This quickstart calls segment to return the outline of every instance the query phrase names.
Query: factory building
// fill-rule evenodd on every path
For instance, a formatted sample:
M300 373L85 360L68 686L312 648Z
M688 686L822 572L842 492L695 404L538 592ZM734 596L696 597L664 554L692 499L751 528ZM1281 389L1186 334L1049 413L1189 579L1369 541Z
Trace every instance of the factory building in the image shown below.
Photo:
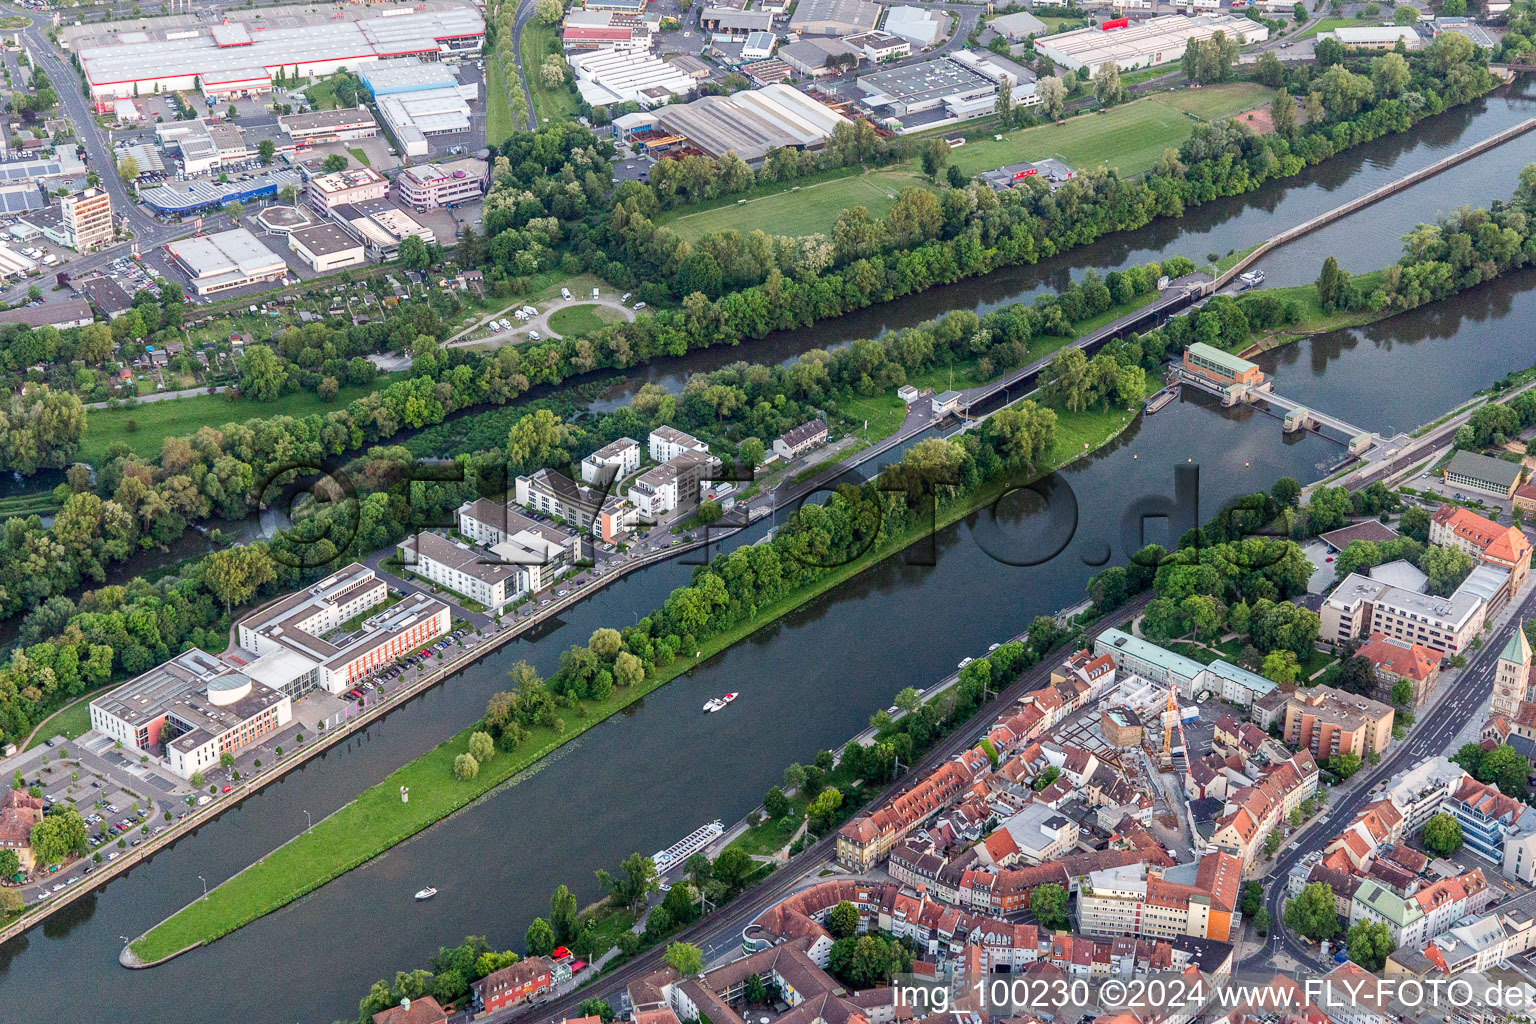
M292 231L287 234L289 248L299 259L317 273L325 273L366 262L366 252L363 243L335 222L330 222Z
M288 267L282 259L268 249L247 229L241 228L210 235L189 238L171 242L164 247L168 259L188 275L193 290L200 296L212 294L247 285L277 280L288 274Z
M788 22L789 31L802 35L845 36L869 32L875 29L883 10L880 5L869 0L799 0Z
M652 112L624 116L616 122L621 132L636 136L642 147L671 140L671 145L683 140L714 158L733 151L750 165L759 166L771 149L785 147L818 151L838 124L852 124L839 112L780 82L752 90L745 90L729 96L707 96L685 104L670 104Z
M408 157L426 157L430 150L428 139L437 136L469 132L470 126L470 100L475 99L476 86L455 84L447 87L399 92L385 95L378 99L378 108L387 128L397 141L403 154Z
M1000 82L1009 81L1014 106L1031 106L1038 102L1035 73L1012 61L989 52L961 50L928 60L875 72L859 77L856 82L866 106L885 118L888 126L906 130L927 128L993 113ZM911 120L916 115L926 115L917 120Z
M1260 22L1226 15L1205 15L1194 17L1167 15L1112 29L1086 28L1035 39L1035 51L1048 57L1058 65L1074 71L1085 67L1094 72L1104 63L1115 62L1122 71L1170 64L1181 60L1190 41L1207 40L1219 32L1243 45L1268 39L1269 29Z
M354 17L293 7L253 14L230 10L221 23L206 27L178 17L74 26L61 32L62 45L76 54L93 101L101 112L113 111L117 98L199 89L211 103L267 93L278 70L290 78L329 75L344 67L355 71L383 59L417 55L430 60L479 51L486 33L483 17L474 6L442 2L418 5L390 4L370 8L370 16Z
M599 50L570 56L570 63L578 92L589 105L600 106L634 102L647 109L657 107L692 94L696 83L692 76L649 53L629 52L618 50Z
M368 138L378 136L378 126L374 116L365 108L344 108L278 116L278 126L298 145Z

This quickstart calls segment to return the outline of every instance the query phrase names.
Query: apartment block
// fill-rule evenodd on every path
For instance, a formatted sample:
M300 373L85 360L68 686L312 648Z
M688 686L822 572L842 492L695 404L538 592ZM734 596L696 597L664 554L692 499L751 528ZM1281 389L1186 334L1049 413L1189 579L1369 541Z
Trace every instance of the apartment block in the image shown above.
M1391 742L1394 712L1391 707L1373 699L1352 694L1326 686L1320 685L1297 690L1291 694L1287 704L1284 733L1287 742L1296 747L1307 749L1320 761L1345 753L1352 753L1364 758L1367 754L1383 752Z
M1431 544L1452 548L1465 552L1477 561L1505 570L1511 574L1510 593L1517 592L1529 574L1532 551L1532 545L1521 529L1515 525L1502 526L1465 508L1442 505L1431 517L1428 539Z
M78 194L61 197L60 208L65 244L78 252L111 242L114 236L113 220L110 195L104 190L89 188Z

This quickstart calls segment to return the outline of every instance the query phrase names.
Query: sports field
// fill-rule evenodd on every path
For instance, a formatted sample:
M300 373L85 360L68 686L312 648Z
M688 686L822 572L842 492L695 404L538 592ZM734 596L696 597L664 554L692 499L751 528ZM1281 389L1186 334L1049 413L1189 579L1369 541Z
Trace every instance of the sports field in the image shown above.
M969 176L1019 161L1057 157L1081 172L1103 165L1126 177L1150 170L1165 148L1179 145L1191 132L1195 123L1187 114L1210 120L1223 118L1269 103L1274 91L1257 83L1239 82L1161 93L1115 107L1102 114L1090 113L1067 119L1065 125L1045 125L1015 131L1000 141L989 139L972 141L955 150L951 161Z
M882 217L893 205L901 190L926 183L922 175L898 166L835 179L734 204L685 215L665 223L682 237L690 240L727 229L734 229L745 235L756 228L775 235L799 236L820 232L829 233L842 209L865 206L873 216Z

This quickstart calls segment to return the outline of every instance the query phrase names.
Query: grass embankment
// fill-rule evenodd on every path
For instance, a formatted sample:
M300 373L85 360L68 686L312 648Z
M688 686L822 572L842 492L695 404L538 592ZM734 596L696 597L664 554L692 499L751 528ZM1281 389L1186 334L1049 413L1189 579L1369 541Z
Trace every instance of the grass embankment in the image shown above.
M1197 119L1219 119L1269 104L1275 92L1257 83L1235 82L1156 94L1111 108L1104 114L1087 114L1067 119L1063 126L1045 125L1008 132L1000 141L990 137L975 139L952 151L951 162L969 177L1018 161L1057 157L1082 172L1103 164L1128 177L1151 169L1166 147L1178 145L1191 134ZM789 185L770 184L741 196L725 197L687 212L658 218L687 241L730 228L746 234L759 229L771 234L795 236L829 232L841 210L862 205L875 217L884 217L905 187L934 187L915 161L867 171L847 167ZM529 37L524 33L525 56Z
M520 50L522 65L527 71L527 81L533 99L535 115L539 123L555 123L576 117L578 110L578 100L573 86L567 82L551 88L543 85L539 70L547 56L564 54L554 26L541 24L535 19L525 26L521 35Z
M1367 324L1396 314L1399 310L1387 309L1379 311L1357 310L1337 310L1331 313L1324 312L1319 301L1315 285L1308 284L1281 288L1255 290L1250 294L1265 294L1296 302L1300 308L1300 317L1296 322L1280 327L1253 333L1243 352L1252 354L1279 347L1304 337ZM1353 281L1366 295L1376 288L1384 271L1377 270L1351 276Z
M615 691L607 700L588 702L563 734L549 728L535 728L517 752L500 754L481 767L478 777L464 783L453 778L453 758L466 751L473 726L460 731L429 753L404 766L341 809L161 923L129 945L142 963L153 963L193 946L212 941L297 899L413 835L501 784L571 739L683 673L904 548L927 533L929 526L920 525L824 576L819 582L760 610L752 620L702 642L698 659L682 658L636 687ZM1057 438L1040 474L1058 469L1114 437L1133 420L1133 412L1098 409L1075 413L1058 410ZM1000 479L938 509L938 526L946 526L997 499L1010 484ZM400 803L399 787L410 786L410 803Z
M32 739L26 746L26 750L42 744L48 739L59 736L72 740L80 737L91 728L90 713L90 701L99 694L91 693L82 697L51 715L38 726Z
M952 162L963 174L972 175L1020 161L1057 157L1081 173L1102 165L1113 169L1123 177L1148 172L1166 148L1179 146L1192 132L1196 121L1189 115L1206 120L1220 119L1270 103L1275 91L1254 82L1236 82L1155 94L1095 113L1069 118L1061 125L1041 125L1005 134L1001 141L990 138L972 141L953 151Z
M549 329L555 333L564 336L595 333L607 325L623 318L610 307L598 304L583 304L561 308L549 315L548 322Z
M710 209L692 210L665 223L687 241L730 228L746 234L758 228L771 234L797 236L829 232L842 210L862 205L876 218L883 218L894 204L901 191L912 186L931 187L931 182L912 167L898 166L853 173L848 168L823 180L786 186L775 184L760 195L734 196Z
M287 394L272 402L263 403L247 400L230 401L224 393L189 395L126 407L88 410L85 430L77 459L98 464L107 457L109 446L118 441L125 442L136 455L148 459L158 456L165 439L171 436L191 436L201 427L282 415L298 418L345 407L347 403L379 390L405 373L380 374L372 384L343 386L332 401L326 402L313 392L299 392Z
M351 156L353 160L363 167L371 167L371 161L367 153L362 148L348 148L347 151Z
M498 54L486 59L486 126L487 146L498 149L517 129L517 120L511 106L506 78Z

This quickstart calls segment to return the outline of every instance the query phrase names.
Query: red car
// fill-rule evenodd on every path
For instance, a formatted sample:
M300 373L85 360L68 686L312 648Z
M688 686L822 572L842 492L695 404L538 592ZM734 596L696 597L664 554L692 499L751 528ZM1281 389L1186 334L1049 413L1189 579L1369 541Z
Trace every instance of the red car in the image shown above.
M232 791L232 786L226 784L222 789L222 793L228 793Z

